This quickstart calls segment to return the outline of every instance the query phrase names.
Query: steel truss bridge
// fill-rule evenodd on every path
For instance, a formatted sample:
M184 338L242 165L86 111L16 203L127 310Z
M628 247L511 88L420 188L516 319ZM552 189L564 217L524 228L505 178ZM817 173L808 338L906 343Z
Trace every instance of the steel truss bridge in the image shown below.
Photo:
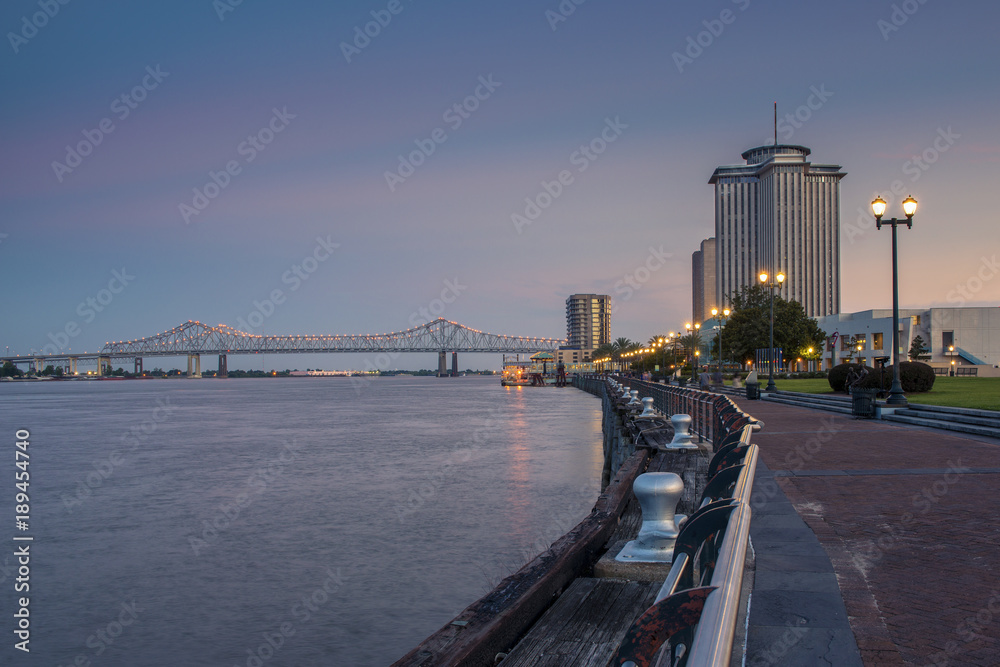
M99 375L114 360L134 360L136 372L142 372L142 357L188 356L188 375L200 376L200 355L219 355L219 375L227 374L227 356L233 354L371 353L375 354L418 353L439 353L439 374L446 374L446 352L452 352L452 374L457 373L457 353L484 353L527 354L544 351L553 352L567 341L558 339L502 335L483 332L440 318L429 323L399 332L370 335L258 335L244 332L222 324L213 327L193 320L153 336L127 341L108 342L99 353L63 353L10 357L3 357L1 362L34 363L38 372L46 362L67 363L71 373L76 373L76 361L97 359Z

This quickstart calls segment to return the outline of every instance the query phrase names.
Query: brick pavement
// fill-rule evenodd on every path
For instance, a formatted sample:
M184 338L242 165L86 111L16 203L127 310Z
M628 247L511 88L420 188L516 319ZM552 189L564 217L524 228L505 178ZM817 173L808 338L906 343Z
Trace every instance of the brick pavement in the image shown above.
M832 563L862 658L866 665L1000 665L1000 504L996 492L1000 484L1000 441L874 421L855 420L851 417L762 401L739 401L741 408L764 421L766 427L755 436L762 458L797 512L816 535Z

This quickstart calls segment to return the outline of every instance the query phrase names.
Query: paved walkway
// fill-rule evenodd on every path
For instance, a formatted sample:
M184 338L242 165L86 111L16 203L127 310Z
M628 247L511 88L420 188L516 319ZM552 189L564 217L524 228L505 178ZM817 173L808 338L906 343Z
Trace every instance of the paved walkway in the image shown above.
M786 497L817 538L831 565L864 665L1000 665L1000 441L880 422L855 420L850 417L767 402L739 400L740 407L766 423L756 437L764 464L750 504L755 505L752 533L758 558L754 603L781 608L781 588L807 594L817 603L798 621L792 613L782 628L777 623L768 649L776 664L793 664L786 659L825 635L842 650L851 649L836 629L839 600L829 600L830 574L796 528L794 515L782 518L781 501ZM795 623L820 625L822 631L806 635Z

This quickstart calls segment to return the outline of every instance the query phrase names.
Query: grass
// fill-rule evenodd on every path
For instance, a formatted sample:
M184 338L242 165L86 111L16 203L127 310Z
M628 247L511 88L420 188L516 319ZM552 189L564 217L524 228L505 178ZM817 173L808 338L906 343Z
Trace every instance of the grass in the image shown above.
M933 388L930 392L906 394L910 403L993 410L1000 410L1000 377L989 378L969 377L936 377ZM827 379L794 379L782 380L778 379L774 381L779 390L793 391L806 393L825 394L833 393Z
M828 394L833 392L828 380L824 378L813 378L811 379L775 379L775 386L780 390L819 394ZM761 378L761 388L763 389L766 385L767 380L765 376Z

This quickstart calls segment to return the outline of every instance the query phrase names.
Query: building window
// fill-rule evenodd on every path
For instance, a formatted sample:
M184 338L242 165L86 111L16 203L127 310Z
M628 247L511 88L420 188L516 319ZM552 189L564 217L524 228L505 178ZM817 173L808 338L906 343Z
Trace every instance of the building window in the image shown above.
M949 347L954 345L954 331L942 331L942 346L946 351Z
M873 349L879 351L883 350L883 334L879 332L873 334Z

